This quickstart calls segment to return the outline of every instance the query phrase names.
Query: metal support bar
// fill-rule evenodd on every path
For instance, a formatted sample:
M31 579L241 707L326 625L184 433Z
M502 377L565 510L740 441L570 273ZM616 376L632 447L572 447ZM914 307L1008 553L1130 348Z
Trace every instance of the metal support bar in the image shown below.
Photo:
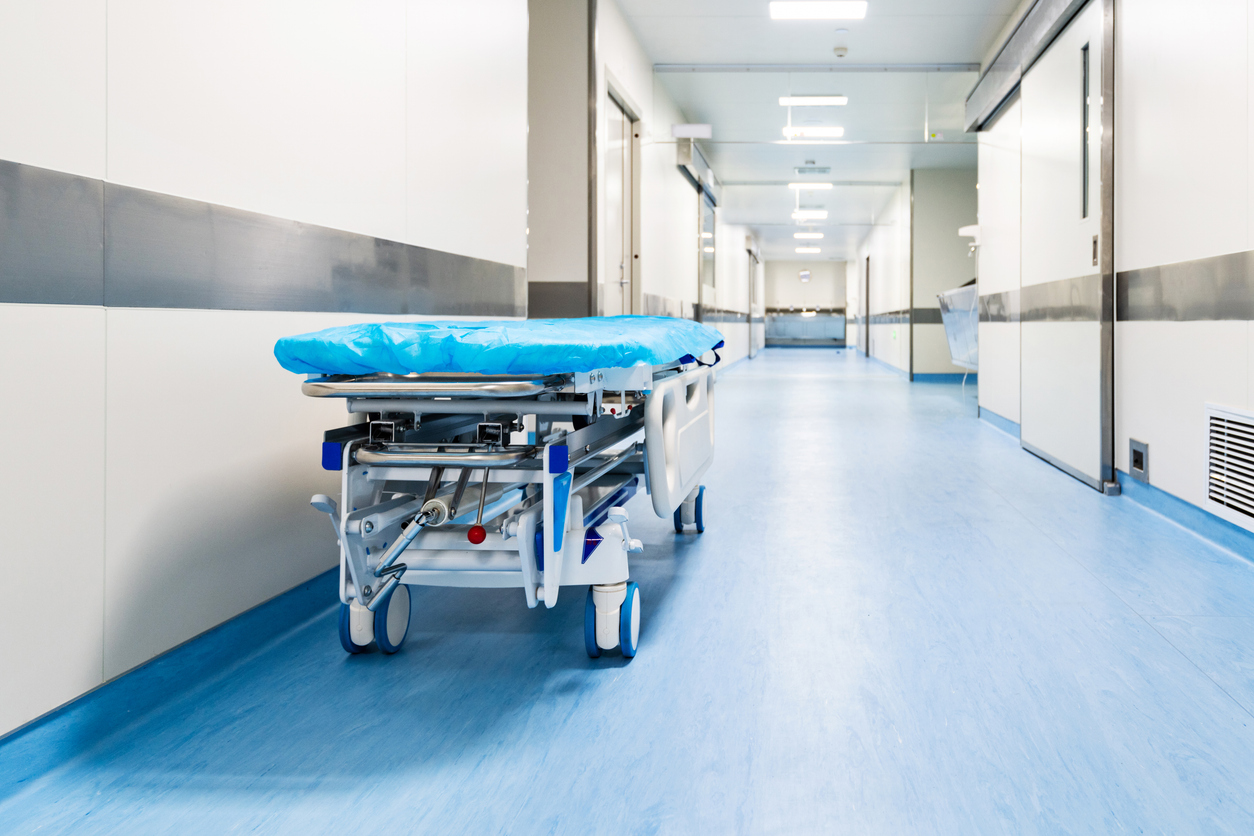
M466 467L461 470L457 481L456 486L452 500L450 504L448 518L453 521L457 516L457 512L470 476L470 468Z
M433 450L416 447L407 449L405 445L382 445L375 447L364 447L357 450L354 456L357 462L365 465L411 467L432 467L495 468L506 467L519 464L535 456L536 447L512 448L501 450L469 449L462 451Z
M581 474L574 479L572 486L572 494L592 483L628 459L640 453L643 445L637 443L613 458L585 473Z
M488 489L488 481L490 472L488 468L484 468L483 482L482 482L475 525L478 526L482 524L483 515Z
M395 398L389 399L367 398L350 398L348 402L348 412L353 413L411 413L416 415L429 414L497 414L570 416L575 415L591 416L594 404L592 400L582 401L559 400L541 401L526 399L454 399L446 400Z

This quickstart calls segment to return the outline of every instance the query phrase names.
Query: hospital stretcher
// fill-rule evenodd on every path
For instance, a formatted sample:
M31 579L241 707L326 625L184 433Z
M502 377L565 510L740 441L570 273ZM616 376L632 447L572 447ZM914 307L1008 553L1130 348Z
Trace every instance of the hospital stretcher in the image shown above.
M658 516L673 519L675 531L704 530L702 477L712 461L714 445L713 367L700 359L724 344L717 330L689 321L649 316L500 322L389 323L333 329L280 340L274 352L285 368L308 375L301 388L308 397L344 399L348 412L365 420L326 432L323 444L323 468L341 471L340 499L314 495L311 506L330 515L340 546L340 640L346 652L359 653L373 643L386 654L398 651L409 629L411 585L494 588L521 587L528 607L556 605L562 586L586 586L584 640L591 658L616 647L628 658L637 653L641 596L629 573L629 554L642 552L641 542L629 536L627 504L643 482Z

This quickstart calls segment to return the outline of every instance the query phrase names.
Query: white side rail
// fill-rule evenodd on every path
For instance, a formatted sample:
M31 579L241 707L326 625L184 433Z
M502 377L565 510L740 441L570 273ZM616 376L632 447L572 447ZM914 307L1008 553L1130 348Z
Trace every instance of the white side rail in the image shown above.
M714 446L714 377L712 367L700 367L683 374L657 382L645 406L646 453L651 494L655 512L661 517L668 518L698 484L712 461Z

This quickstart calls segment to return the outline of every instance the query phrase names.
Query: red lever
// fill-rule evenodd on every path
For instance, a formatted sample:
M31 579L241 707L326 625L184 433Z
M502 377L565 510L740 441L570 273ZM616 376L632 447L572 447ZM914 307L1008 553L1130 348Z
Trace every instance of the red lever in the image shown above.
M483 543L486 538L486 530L483 526L476 524L469 529L467 535L469 542L477 545Z

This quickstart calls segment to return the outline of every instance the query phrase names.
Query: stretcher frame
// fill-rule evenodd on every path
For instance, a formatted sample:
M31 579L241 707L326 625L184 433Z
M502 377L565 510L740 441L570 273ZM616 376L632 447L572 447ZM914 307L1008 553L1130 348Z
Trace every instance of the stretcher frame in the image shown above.
M349 413L366 415L366 421L326 433L323 467L342 470L340 502L319 494L310 503L330 515L340 546L341 639L352 651L376 641L381 648L394 650L401 617L387 611L397 589L413 585L488 588L521 587L527 607L555 607L562 586L589 586L585 634L590 655L621 645L624 655L634 655L639 621L639 594L629 579L628 555L643 550L640 541L630 538L625 503L637 492L641 476L659 517L675 516L677 531L700 517L701 479L712 461L714 444L713 367L695 362L537 376L459 374L310 376L301 389L311 397L344 399ZM408 593L404 591L404 627L408 626Z

